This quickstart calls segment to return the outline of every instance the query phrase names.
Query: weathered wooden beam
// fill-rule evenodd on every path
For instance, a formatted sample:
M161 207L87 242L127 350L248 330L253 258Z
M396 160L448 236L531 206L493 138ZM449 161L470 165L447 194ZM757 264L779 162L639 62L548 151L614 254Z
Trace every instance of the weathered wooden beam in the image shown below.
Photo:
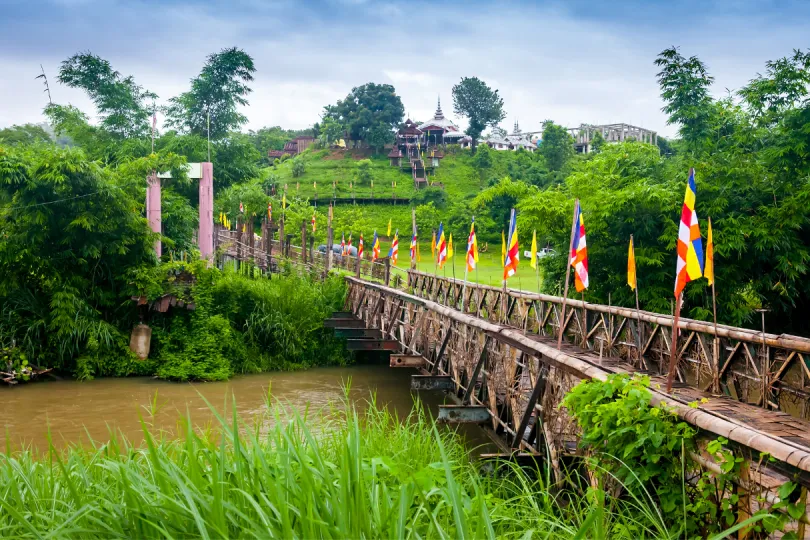
M539 373L518 428L514 439L511 446L517 449L523 439L528 426L536 404L543 394L545 390L549 370L548 365L541 362ZM542 416L538 414L536 421L541 423L543 420Z
M362 338L365 339L382 339L382 333L379 329L357 328L335 328L335 335L339 337L358 339Z
M491 414L489 410L486 406L477 405L473 406L469 405L439 405L439 413L437 418L437 422L442 423L458 424L462 423L479 424L488 423L491 419Z
M390 357L390 367L395 368L424 368L426 364L425 358L420 355L392 354Z
M411 375L411 390L455 390L455 384L450 376L418 375Z
M395 340L373 339L348 339L346 343L348 350L371 351L395 351L399 349L399 342Z
M326 319L324 322L324 327L329 328L365 328L365 322L359 319L347 318L340 318L338 319Z

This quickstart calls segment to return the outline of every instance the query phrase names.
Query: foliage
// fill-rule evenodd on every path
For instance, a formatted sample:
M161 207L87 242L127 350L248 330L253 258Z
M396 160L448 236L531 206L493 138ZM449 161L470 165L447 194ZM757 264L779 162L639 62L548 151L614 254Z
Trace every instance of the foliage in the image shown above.
M148 107L147 101L157 99L156 95L136 84L132 76L122 76L118 71L114 71L108 61L88 52L74 55L62 62L57 79L61 83L70 87L84 90L93 102L101 118L100 128L120 139L131 137L146 137L151 130L150 117L152 112Z
M51 142L52 140L49 134L40 125L30 124L14 125L0 130L0 145L10 146L19 145L27 145L44 142Z
M305 173L306 167L305 159L300 156L296 156L292 162L292 176L295 178L301 177Z
M252 57L240 49L234 47L209 55L203 68L199 75L191 80L191 89L170 100L170 105L165 109L167 125L188 133L217 140L224 137L230 132L239 128L247 122L247 118L238 111L238 107L249 105L246 97L251 91L248 83L252 81L255 69Z
M561 172L565 171L567 166L574 155L573 138L564 127L557 125L550 121L544 123L542 142L538 152L544 157L549 170L556 172Z
M481 80L476 77L462 77L461 81L453 87L452 91L454 104L454 113L467 118L469 122L466 132L472 139L472 148L474 153L477 146L478 139L487 127L495 127L507 116L503 108L503 100L499 95L497 90L493 90Z
M606 144L606 142L601 131L594 131L592 139L590 143L590 152L595 153L600 153Z
M187 199L168 186L164 186L161 190L161 219L162 223L164 252L174 252L178 254L185 252L191 254L195 252L197 248L195 241L196 232L199 227L199 211L190 205Z
M404 106L392 85L369 83L353 88L346 98L338 101L335 105L325 106L323 118L325 123L328 119L339 125L345 126L350 140L363 140L374 145L381 146L382 135L384 130L392 131L400 124L404 115Z
M390 125L383 122L378 122L368 130L367 141L370 147L381 152L383 151L385 145L394 142L395 138L395 134Z
M709 89L714 80L708 73L707 66L694 55L687 59L679 53L677 47L670 47L661 52L654 63L662 70L657 75L662 97L666 104L662 110L669 115L668 124L680 124L680 135L688 143L694 145L709 135L709 116L711 112L711 100Z
M421 205L415 207L415 213L417 229L423 242L429 246L429 239L432 232L438 229L441 219L438 211L433 203L429 203Z
M651 406L650 377L614 374L602 381L590 380L582 381L567 394L563 402L576 419L582 431L581 445L590 451L590 469L599 478L602 489L616 491L636 488L652 493L660 506L661 518L669 528L683 527L683 537L692 538L714 535L733 525L737 519L736 510L739 493L731 478L738 474L743 460L725 447L726 439L711 440L705 452L720 465L721 475L703 471L688 457L697 451L694 429L663 406ZM752 530L769 534L783 530L791 515L795 518L804 514L804 506L787 502L796 485L790 482L779 488L782 502L770 508L771 514L762 505L756 513ZM623 523L622 533L643 536L643 532ZM775 510L788 508L789 514L780 516Z
M494 230L490 230L488 235L485 231L480 236L490 241L500 240L500 232L508 226L511 210L517 206L518 201L536 192L535 188L523 182L517 182L508 177L504 177L500 180L478 194L472 201L472 206L477 215L486 214L495 226Z
M343 136L345 131L345 127L333 118L329 117L325 117L319 127L319 137L328 145L333 144L340 140Z
M412 204L417 205L422 205L430 203L434 205L438 209L444 209L448 203L448 196L445 190L438 187L427 187L417 191L412 198Z
M356 183L360 185L370 185L373 180L374 174L373 176L372 163L370 159L364 159L357 162L356 177Z
M142 215L143 189L133 191L126 173L115 174L86 159L82 151L43 146L30 149L0 149L0 191L9 204L3 208L1 217L3 240L0 244L0 316L0 340L5 343L16 341L33 365L43 365L69 372L76 370L78 358L89 355L93 359L118 356L128 341L116 327L134 314L126 288L126 275L131 268L155 265L152 236Z

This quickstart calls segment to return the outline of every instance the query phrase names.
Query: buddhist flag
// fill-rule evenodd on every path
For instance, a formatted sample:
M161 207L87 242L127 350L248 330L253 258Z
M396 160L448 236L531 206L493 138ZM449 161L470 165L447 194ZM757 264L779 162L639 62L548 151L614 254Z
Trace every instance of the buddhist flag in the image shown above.
M634 252L634 248L633 239L631 235L628 251L627 276L627 283L633 291L637 288L636 267Z
M390 236L391 234L392 225L392 221L390 217L388 224L387 231L387 236Z
M502 256L501 261L503 266L505 265L506 255L506 242L504 232L502 229Z
M239 207L239 211L240 213L244 213L244 206L242 202L240 201Z
M316 216L313 212L312 220L311 218L312 233L314 234L316 231Z
M416 261L417 253L417 234L412 235L412 239L410 247L410 257L411 261Z
M433 230L431 244L431 254L433 259L435 260L436 252L435 254L436 244L436 232L437 231Z
M375 229L373 238L372 249L372 262L374 262L379 258L380 252L380 242Z
M341 244L340 243L341 249L341 256L345 256L346 254L346 248L345 237L345 233L342 233Z
M391 264L395 266L397 264L398 254L398 229L395 233L389 253L389 257L391 261Z
M363 236L362 233L360 235L357 255L358 259L362 259L363 256L364 246Z
M316 190L317 190L317 185L315 180L313 183L313 189Z
M350 233L346 248L346 254L349 255L350 255L350 249L352 246L352 233Z
M536 230L534 230L533 233L530 256L531 258L530 262L530 266L533 270L537 268L537 247Z
M504 266L504 280L516 274L519 260L519 251L518 234L516 226L516 214L513 208L511 212L510 227L508 241L505 253Z
M577 292L581 292L588 287L589 283L588 278L588 266L585 227L580 205L578 199L575 206L575 221L574 235L570 257L570 264L574 268L575 280L575 284Z
M695 210L696 196L696 187L693 168L690 168L689 176L687 184L679 229L679 233L677 245L677 253L678 257L676 269L676 278L674 294L676 298L680 295L687 283L703 276L704 257L701 237L697 215Z
M708 232L706 250L706 257L704 271L704 276L708 281L709 286L714 284L714 248L712 230L711 219L708 217Z
M447 251L447 245L446 240L443 229L443 223L440 222L440 226L438 231L436 243L437 261L439 268L442 268L447 259L448 254Z
M454 254L453 245L453 240L452 233L451 233L449 238L448 245L448 258L452 258Z
M474 217L473 219L469 235L466 256L467 271L471 271L475 269L478 258L477 240L474 225Z
M269 222L272 218L272 206L271 202L268 202L267 209L268 220Z

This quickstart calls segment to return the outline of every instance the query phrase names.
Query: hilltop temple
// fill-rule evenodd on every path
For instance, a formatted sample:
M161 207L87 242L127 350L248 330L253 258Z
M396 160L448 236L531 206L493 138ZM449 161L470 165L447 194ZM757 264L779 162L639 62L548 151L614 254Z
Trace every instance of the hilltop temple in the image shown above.
M512 134L502 135L503 130L498 131L494 131L486 138L482 142L486 144L491 148L497 150L509 150L516 151L522 148L532 153L537 148L536 144L532 142L530 135L521 133L518 122L516 119Z

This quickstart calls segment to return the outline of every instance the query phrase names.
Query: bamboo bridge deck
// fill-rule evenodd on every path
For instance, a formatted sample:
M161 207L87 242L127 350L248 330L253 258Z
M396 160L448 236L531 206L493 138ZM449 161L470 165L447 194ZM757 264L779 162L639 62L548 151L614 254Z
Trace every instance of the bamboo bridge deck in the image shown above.
M746 463L746 477L736 481L751 493L752 506L777 500L776 487L790 480L801 485L801 501L805 501L810 478L810 339L787 335L778 335L681 318L679 327L677 383L670 394L663 392L673 320L669 315L569 300L564 322L561 317L562 298L552 296L474 284L411 270L395 272L388 260L374 263L336 256L291 246L289 241L253 245L242 234L219 233L220 254L240 260L250 259L263 268L274 267L273 255L298 262L300 267L318 273L343 269L349 290L341 321L351 320L353 330L345 334L358 350L364 340L369 347L392 352L392 365L419 367L420 375L414 376L411 387L445 389L461 404L446 414L463 415L483 425L500 444L505 454L544 456L554 463L566 455L579 453L577 425L560 404L564 395L583 378L603 379L612 373L642 373L650 376L652 404L665 403L678 416L697 429L703 441L722 437ZM715 472L720 469L704 452L693 457L704 469ZM795 529L803 537L808 517L804 515ZM561 349L557 350L557 337L561 331L564 337ZM302 245L306 245L306 228L301 224Z

